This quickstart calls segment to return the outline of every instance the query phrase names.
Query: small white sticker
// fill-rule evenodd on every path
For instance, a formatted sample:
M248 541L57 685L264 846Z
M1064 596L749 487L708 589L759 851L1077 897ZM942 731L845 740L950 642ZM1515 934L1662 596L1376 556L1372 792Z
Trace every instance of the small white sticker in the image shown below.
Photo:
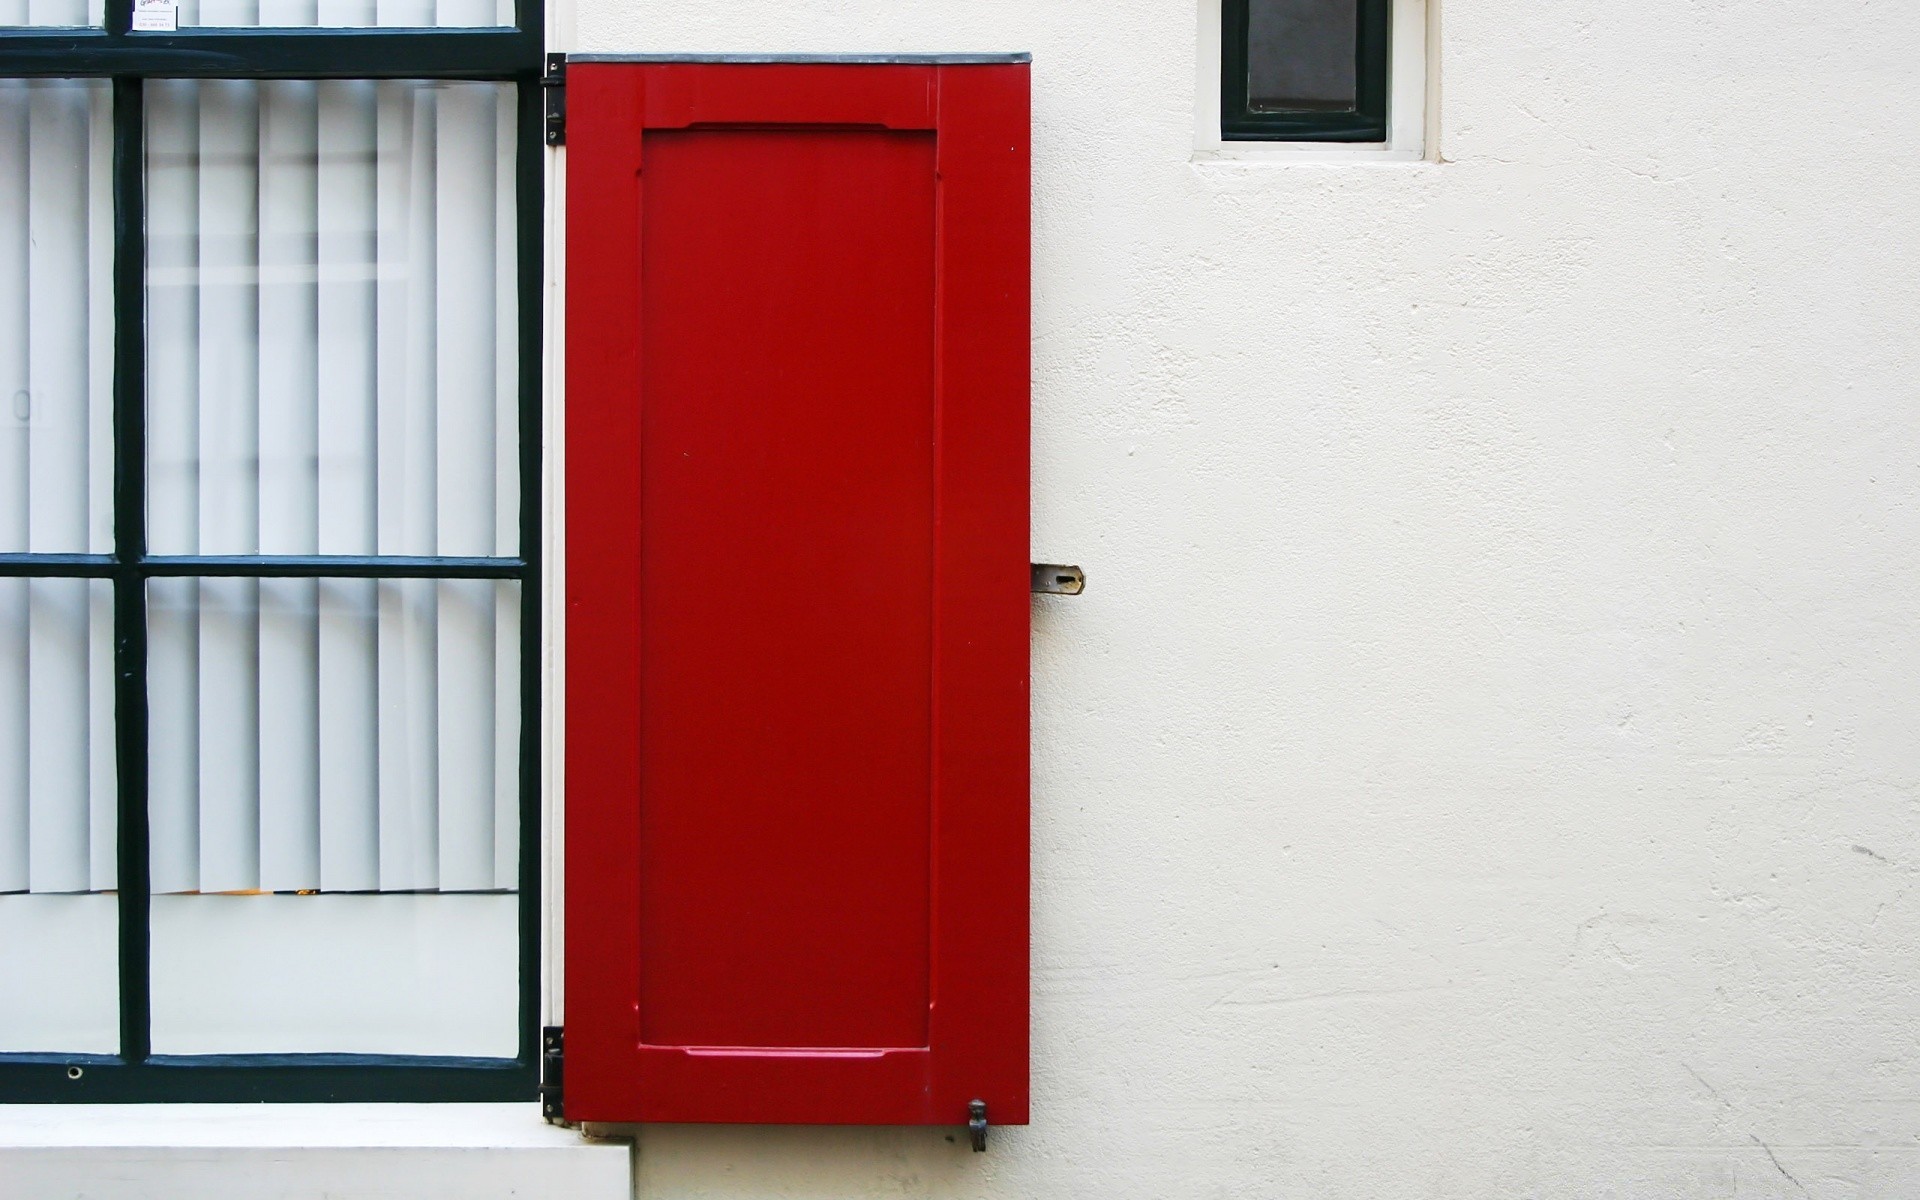
M131 30L143 32L177 32L177 5L175 0L135 0Z

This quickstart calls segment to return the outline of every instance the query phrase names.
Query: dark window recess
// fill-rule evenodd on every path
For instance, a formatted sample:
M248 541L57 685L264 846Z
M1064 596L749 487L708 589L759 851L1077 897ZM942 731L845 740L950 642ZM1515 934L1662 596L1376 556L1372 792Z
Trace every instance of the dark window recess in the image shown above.
M104 25L91 28L0 27L0 86L19 79L102 79L110 81L111 262L110 297L113 314L111 413L113 518L110 545L87 553L38 553L0 544L0 580L105 580L112 596L116 864L119 1035L116 1053L0 1052L0 1102L533 1101L539 1085L538 971L539 887L538 759L540 522L540 288L543 125L542 0L517 0L513 23L484 28L220 28L212 5L205 25L184 20L178 32L133 32L134 0L106 0ZM509 1057L348 1053L170 1054L154 1050L153 881L149 872L149 584L171 576L244 579L487 580L517 582L521 590L518 797L519 852L506 866L517 911L517 1050ZM517 554L478 558L443 555L157 554L149 550L147 458L148 427L147 110L166 99L169 79L492 80L515 87L505 120L515 156L511 172L514 318L518 360L508 386L517 397ZM24 191L24 182L7 177L0 189Z
M1228 140L1367 142L1387 140L1390 0L1222 0L1222 138Z

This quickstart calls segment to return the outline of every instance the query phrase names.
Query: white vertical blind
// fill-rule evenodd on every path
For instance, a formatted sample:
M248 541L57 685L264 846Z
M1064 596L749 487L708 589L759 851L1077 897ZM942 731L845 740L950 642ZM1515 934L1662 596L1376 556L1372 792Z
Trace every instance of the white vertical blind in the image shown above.
M150 355L149 406L150 541L156 554L307 553L327 538L327 553L490 555L517 553L517 322L514 255L514 93L509 85L475 83L153 81L148 88Z
M376 549L376 498L361 464L376 463L377 384L376 263L376 84L346 81L317 84L316 180L316 391L328 401L318 408L316 466L316 551L323 554L360 554ZM339 892L379 888L378 664L374 582L359 580L328 580L317 583L318 708L329 716L320 726L318 757L320 888Z
M318 442L319 422L317 236L318 207L318 121L317 84L291 80L259 91L259 284L258 300L260 528L282 531L290 553L318 552ZM259 581L260 887L273 892L319 888L318 739L309 733L318 729L318 639L313 617L318 590L314 580L272 579Z
M436 337L433 314L440 256L434 253L436 111L383 92L378 111L378 262L408 262L409 273L380 273L379 307L378 545L383 553L434 541L434 420L430 409ZM380 885L393 891L427 887L438 878L438 779L433 749L437 741L437 647L432 635L434 595L430 584L411 582L381 590L379 659L381 693L400 702L382 706L379 739L384 749L380 782Z
M177 19L182 27L363 27L367 28L486 27L510 26L515 22L514 0L180 0ZM35 0L39 2L77 5L80 0ZM0 5L18 4L21 0L0 0Z
M0 26L64 27L101 26L104 22L104 0L0 0Z
M186 771L149 779L156 893L339 891L508 892L517 887L517 804L501 812L495 775L503 763L517 775L520 718L517 690L498 703L503 684L494 676L497 643L518 643L518 582L403 580L301 581L276 612L262 593L257 640L224 635L177 642L162 638L161 629L207 628L208 580L156 579L149 583L150 655L155 675L251 677L263 682L244 722L215 726L205 707L153 704L149 718L151 743L197 746L202 802L178 793L193 780ZM400 661L401 691L359 687L325 694L268 686L265 667L232 660L264 659L268 630L311 648L327 635L339 646L377 647L379 660L354 680L385 679L388 656ZM206 759L226 755L217 781L235 789L220 809L206 803ZM448 679L476 680L478 662L490 672L450 716ZM213 827L214 820L233 822L233 809L245 809L240 830ZM424 660L430 671L417 685L404 668ZM477 590L484 592L485 625L471 611ZM294 766L276 779L266 767L270 761ZM162 880L162 832L170 860Z
M193 118L198 128L197 212L197 393L194 400L197 431L197 547L201 553L252 553L261 550L261 480L273 466L260 457L260 434L270 407L261 393L259 232L261 219L259 86L242 81L211 81L188 85L198 94ZM259 860L259 583L244 579L205 579L199 583L198 733L199 751L199 891L230 891L259 888ZM152 421L163 420L162 392L151 390Z
M79 579L0 579L0 1052L111 1053L118 1049L117 914L115 863L111 584Z
M496 555L517 552L517 403L512 89L490 84L157 81L149 85L150 538L157 553ZM154 888L158 892L507 891L517 880L519 695L517 586L484 581L157 579L150 587L151 795Z
M111 546L111 224L109 92L103 85L60 81L0 81L0 305L0 552L102 552ZM0 893L79 893L113 888L115 820L111 595L108 585L73 579L0 580Z
M154 81L147 83L147 232L149 299L147 318L148 454L148 520L150 530L177 531L150 543L166 552L191 553L198 549L198 336L201 282L198 257L199 189L196 172L176 166L199 161L200 133L190 85ZM177 735L148 738L150 883L157 893L192 890L198 886L199 832L199 739ZM183 580L178 604L149 607L148 701L150 714L196 711L198 704L199 627L196 583Z
M0 80L0 552L108 552L111 548L112 224L110 90L99 82Z
M111 586L105 582L76 579L0 579L0 893L80 893L111 890L115 884L116 786L114 769Z
M433 446L438 497L435 507L436 543L445 546L490 546L496 541L495 394L492 311L497 305L495 255L445 255L440 258L433 307L435 357L433 383L442 424ZM474 754L472 748L492 742L495 664L493 590L485 581L458 581L443 585L438 613L438 744L440 877L445 885L468 890L494 877L494 756ZM440 136L433 222L441 245L489 245L496 237L494 178L498 165L496 137ZM497 123L488 120L494 97L466 89L441 95L436 132L469 129L493 134Z

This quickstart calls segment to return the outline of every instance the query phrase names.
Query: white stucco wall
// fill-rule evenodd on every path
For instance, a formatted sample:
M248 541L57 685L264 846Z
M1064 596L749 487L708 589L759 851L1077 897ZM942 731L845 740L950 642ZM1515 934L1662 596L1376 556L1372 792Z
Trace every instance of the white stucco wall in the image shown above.
M1033 1126L999 1131L984 1158L932 1131L649 1128L640 1138L639 1192L646 1197L1908 1197L1920 1192L1920 750L1920 382L1919 6L1878 0L1448 0L1438 19L1438 162L1329 165L1195 163L1196 0L586 0L556 15L558 48L607 51L1031 49L1035 60L1034 557L1086 566L1087 595L1035 604Z

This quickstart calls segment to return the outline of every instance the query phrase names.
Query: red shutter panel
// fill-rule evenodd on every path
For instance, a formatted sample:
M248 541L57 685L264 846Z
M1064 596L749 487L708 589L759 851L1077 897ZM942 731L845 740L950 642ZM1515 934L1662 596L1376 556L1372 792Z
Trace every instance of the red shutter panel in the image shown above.
M1024 64L578 63L570 65L567 182L567 675L565 961L569 1120L963 1124L977 1098L994 1124L1027 1121L1028 867L1028 88Z

